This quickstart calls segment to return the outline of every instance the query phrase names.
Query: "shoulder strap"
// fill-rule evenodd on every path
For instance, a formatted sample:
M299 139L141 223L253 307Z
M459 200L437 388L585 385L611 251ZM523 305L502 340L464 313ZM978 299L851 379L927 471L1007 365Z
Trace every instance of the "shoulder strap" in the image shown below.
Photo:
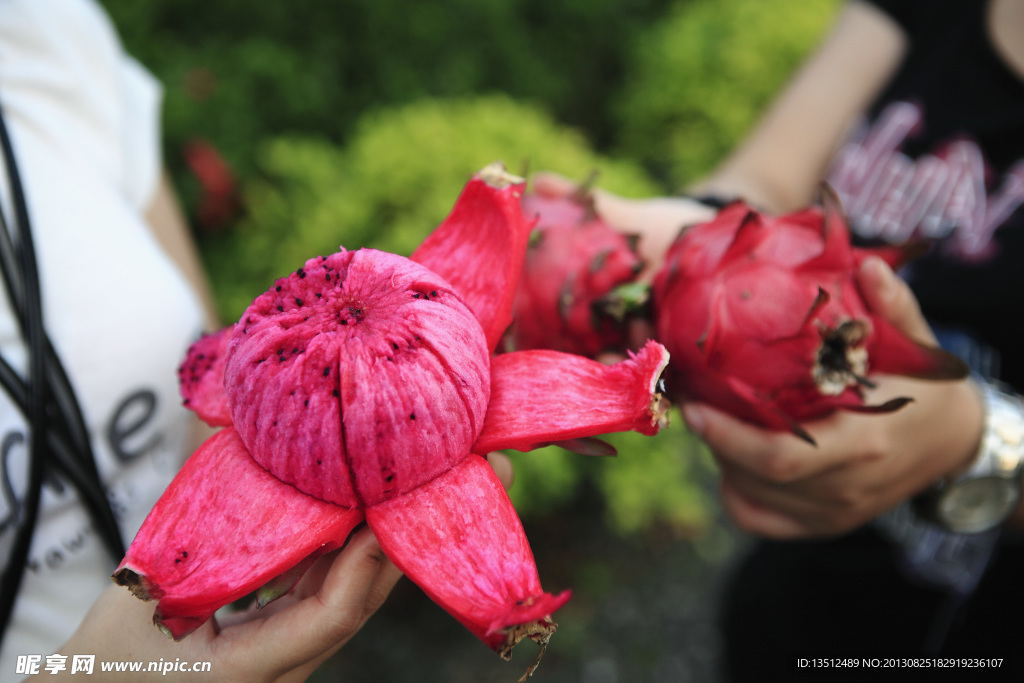
M25 567L38 514L45 470L53 470L75 486L107 549L117 561L124 555L124 543L98 473L88 431L75 395L62 364L44 329L41 294L35 251L24 192L6 122L0 109L0 144L9 182L13 217L10 226L0 210L0 269L6 290L28 352L28 373L24 379L0 356L0 384L24 416L28 427L28 489L23 500L14 504L15 539L0 580L0 638L9 622Z

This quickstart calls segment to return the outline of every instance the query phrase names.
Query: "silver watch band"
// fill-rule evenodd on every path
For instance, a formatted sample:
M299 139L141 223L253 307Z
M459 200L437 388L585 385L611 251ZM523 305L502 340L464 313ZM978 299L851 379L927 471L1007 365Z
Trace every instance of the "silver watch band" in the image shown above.
M955 533L977 533L998 526L1013 512L1021 496L1021 476L1024 471L1024 404L1019 396L994 383L986 382L982 386L985 409L985 424L979 449L970 468L954 480L939 485L926 496L928 517Z

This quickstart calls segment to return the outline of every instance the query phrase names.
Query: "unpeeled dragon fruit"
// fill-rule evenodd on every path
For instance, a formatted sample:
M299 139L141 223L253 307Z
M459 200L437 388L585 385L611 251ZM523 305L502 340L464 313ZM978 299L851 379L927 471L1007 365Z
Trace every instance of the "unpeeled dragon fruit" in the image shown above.
M366 521L386 555L433 599L505 659L524 636L544 644L556 628L550 616L569 599L569 591L553 595L542 590L529 544L504 488L482 455L503 448L526 450L551 442L631 429L653 435L661 427L664 407L656 388L669 356L654 341L614 367L567 353L524 351L491 356L507 325L531 225L519 206L525 183L492 164L469 180L447 220L408 258L366 248L313 258L253 301L237 323L194 344L179 372L184 403L210 424L223 427L191 457L144 522L113 578L140 598L158 600L153 620L174 639L184 638L221 607L259 589L260 604L291 589L315 557L343 545L354 526Z
M575 195L559 197L526 194L522 201L524 214L528 217L537 216L537 223L532 232L514 305L514 322L509 333L509 342L513 349L552 349L593 357L605 351L619 351L627 347L627 310L635 302L626 299L634 294L626 285L634 282L643 265L635 249L635 240L614 230L597 214L592 200L584 189ZM646 288L638 288L638 292L646 299Z
M760 426L774 430L788 430L813 443L799 423L823 417L838 409L880 413L900 408L912 399L901 397L876 406L864 405L864 389L873 386L870 373L887 373L927 379L958 379L967 375L967 367L954 356L939 349L917 343L868 310L855 278L858 265L872 253L896 267L907 253L901 248L860 249L852 247L846 221L836 196L826 186L821 206L777 217L756 211L741 201L725 207L712 221L689 228L669 249L664 265L651 286L657 337L673 355L667 378L670 395L703 401Z

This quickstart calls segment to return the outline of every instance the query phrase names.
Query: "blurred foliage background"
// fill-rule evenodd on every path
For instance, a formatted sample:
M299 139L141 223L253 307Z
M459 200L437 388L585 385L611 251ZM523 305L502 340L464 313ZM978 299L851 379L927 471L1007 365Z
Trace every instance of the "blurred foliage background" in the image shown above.
M581 179L597 169L601 186L632 197L672 192L710 170L739 139L828 27L839 0L457 0L410 2L398 0L103 0L127 48L165 84L165 158L193 224L224 321L235 319L250 300L310 256L369 245L407 255L443 219L468 176L491 161L501 159L515 172L548 169ZM703 596L700 582L716 576L730 546L714 505L714 467L675 415L673 427L654 438L615 435L619 458L589 459L552 448L513 456L518 480L511 493L528 529L548 589L574 587L555 649L541 669L547 680L713 680L713 636L685 620ZM338 658L348 680L407 680L410 665L418 680L511 680L513 675L456 624L438 628L444 616L405 587L384 608L395 618L372 620L363 647L345 647ZM185 161L189 143L203 140L230 169L228 192L239 199L215 216L203 212L204 185ZM636 624L639 609L665 642L675 633L687 642L651 654L652 635ZM458 666L422 664L423 649L459 651ZM396 636L395 621L417 629L416 609L426 610L418 638ZM480 661L461 658L462 647Z

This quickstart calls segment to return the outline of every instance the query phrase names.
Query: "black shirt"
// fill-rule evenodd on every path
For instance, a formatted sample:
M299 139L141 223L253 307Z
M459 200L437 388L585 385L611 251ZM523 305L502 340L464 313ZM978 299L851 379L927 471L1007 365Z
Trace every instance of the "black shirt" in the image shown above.
M838 191L851 218L851 227L860 240L897 242L918 238L933 240L931 251L904 271L927 316L937 326L962 328L999 353L1003 379L1024 391L1024 355L1016 350L1024 336L1024 193L1024 80L1002 60L990 43L985 21L989 3L977 0L871 0L901 26L909 37L909 50L903 64L869 114L866 122L838 154L828 178Z

